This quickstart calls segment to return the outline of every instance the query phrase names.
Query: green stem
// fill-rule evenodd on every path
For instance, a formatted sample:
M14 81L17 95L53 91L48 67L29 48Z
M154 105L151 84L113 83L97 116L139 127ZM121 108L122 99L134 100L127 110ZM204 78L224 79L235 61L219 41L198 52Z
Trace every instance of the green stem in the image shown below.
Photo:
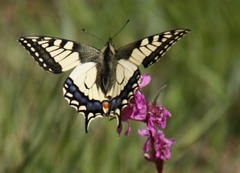
M167 86L168 85L164 85L164 86L160 88L155 97L153 101L153 106L156 106L157 102L157 101L162 90L166 88Z

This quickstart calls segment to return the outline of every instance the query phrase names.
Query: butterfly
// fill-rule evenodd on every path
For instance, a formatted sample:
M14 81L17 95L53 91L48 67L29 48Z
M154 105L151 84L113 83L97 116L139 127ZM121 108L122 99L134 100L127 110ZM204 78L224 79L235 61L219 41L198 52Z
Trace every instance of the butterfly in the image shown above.
M176 42L191 30L186 29L176 29L163 32L147 37L146 37L115 50L111 37L106 43L102 50L84 44L69 40L54 37L44 36L40 36L20 37L18 40L25 48L42 68L47 71L54 74L62 73L73 68L74 69L66 80L63 86L63 94L69 105L75 108L78 112L83 114L85 118L85 131L87 132L91 121L96 118L105 116L116 117L118 125L119 126L121 122L121 112L125 106L129 103L129 100L133 97L140 82L140 75L139 66L142 65L146 68L150 66L160 59L171 47Z

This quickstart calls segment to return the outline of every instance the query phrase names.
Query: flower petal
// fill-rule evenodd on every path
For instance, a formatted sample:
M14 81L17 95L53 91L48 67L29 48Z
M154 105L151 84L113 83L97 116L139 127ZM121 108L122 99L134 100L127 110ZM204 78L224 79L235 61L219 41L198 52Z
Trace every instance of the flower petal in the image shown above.
M148 136L149 135L149 131L146 129L140 129L142 130L138 130L138 134L141 136Z
M140 81L141 79L141 84L139 84L139 87L142 88L149 84L151 80L151 76L148 74L143 74L142 76L141 74Z

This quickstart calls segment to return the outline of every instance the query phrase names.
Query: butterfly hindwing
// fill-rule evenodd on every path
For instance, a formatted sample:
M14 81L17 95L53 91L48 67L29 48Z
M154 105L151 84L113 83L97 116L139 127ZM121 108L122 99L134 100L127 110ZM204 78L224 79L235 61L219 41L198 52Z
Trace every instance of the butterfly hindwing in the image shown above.
M104 94L98 82L99 73L101 73L97 71L97 63L93 62L84 63L76 67L69 76L65 82L63 88L63 93L65 98L68 102L70 106L74 107L77 111L83 114L85 118L86 132L92 119L99 117L106 116L116 117L118 121L118 126L120 121L120 115L123 108L128 104L128 100L133 96L138 84L140 73L136 65L126 60L119 60L117 66L116 75L111 90L109 90L107 94Z
M22 37L18 40L28 51L33 57L38 64L45 70L56 74L61 73L77 66L78 64L89 61L95 61L99 54L99 50L84 44L80 44L73 41L57 38L53 37L41 36L33 36L31 37Z
M172 30L153 35L129 44L119 49L118 50L118 58L128 59L139 67L142 63L145 68L150 66L161 58L171 47L174 43L175 43L186 34L190 31L189 30L183 29L175 29L177 30Z

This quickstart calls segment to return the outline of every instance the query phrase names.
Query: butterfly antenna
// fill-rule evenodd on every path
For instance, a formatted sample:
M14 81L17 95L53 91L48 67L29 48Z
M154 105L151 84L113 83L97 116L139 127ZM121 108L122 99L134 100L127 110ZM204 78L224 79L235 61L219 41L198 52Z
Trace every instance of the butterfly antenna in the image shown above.
M82 28L82 31L92 36L93 37L98 39L102 41L103 42L104 42L102 38L99 37L88 32L86 29Z
M112 38L113 39L115 37L123 30L130 20L129 18L124 25L122 27Z

